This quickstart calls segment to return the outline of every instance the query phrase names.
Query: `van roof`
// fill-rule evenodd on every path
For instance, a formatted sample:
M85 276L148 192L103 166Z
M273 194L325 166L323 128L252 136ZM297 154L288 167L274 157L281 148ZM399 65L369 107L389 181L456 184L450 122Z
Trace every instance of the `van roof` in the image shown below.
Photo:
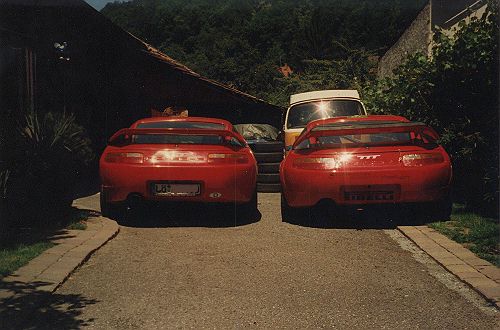
M322 90L318 91L314 91L297 94L290 95L290 104L294 104L299 102L311 100L325 99L334 98L349 98L360 99L359 94L357 90Z

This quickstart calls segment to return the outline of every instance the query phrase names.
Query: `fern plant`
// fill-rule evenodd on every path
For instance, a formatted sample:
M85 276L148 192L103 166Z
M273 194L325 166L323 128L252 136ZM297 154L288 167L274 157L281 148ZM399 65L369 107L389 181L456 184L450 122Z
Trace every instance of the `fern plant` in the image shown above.
M94 157L91 147L91 141L86 135L84 129L77 124L74 114L51 112L41 115L35 111L28 111L19 125L15 133L15 147L10 150L11 171L6 189L6 194L11 212L19 223L39 223L44 224L62 216L69 207L72 197L72 192L76 185L80 174L90 163Z

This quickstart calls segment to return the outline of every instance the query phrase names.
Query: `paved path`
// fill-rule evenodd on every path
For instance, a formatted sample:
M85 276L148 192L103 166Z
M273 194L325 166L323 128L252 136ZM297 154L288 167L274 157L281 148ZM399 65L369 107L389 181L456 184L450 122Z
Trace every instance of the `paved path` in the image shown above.
M401 226L397 228L440 264L470 286L498 308L500 310L500 269L487 261L480 258L460 244L451 240L427 226Z
M136 222L124 221L119 235L98 251L58 289L43 311L35 310L31 317L13 324L71 328L90 326L98 328L236 328L247 327L270 328L425 328L490 329L498 327L498 312L465 285L443 269L388 223L379 226L370 215L341 223L321 222L299 226L280 222L278 194L261 194L260 202L261 219L232 227L226 222L219 226L218 212L202 207L190 207L181 211L160 210Z

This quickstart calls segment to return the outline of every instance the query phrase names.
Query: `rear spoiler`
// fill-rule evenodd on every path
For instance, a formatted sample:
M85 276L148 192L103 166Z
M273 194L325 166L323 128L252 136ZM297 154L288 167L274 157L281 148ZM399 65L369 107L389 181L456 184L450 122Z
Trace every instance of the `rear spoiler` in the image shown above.
M125 141L129 141L133 135L200 135L204 136L209 135L216 135L224 137L226 140L230 140L234 138L243 145L248 145L242 136L232 131L228 130L203 129L181 128L124 128L116 132L108 141L109 145L110 144L116 143L122 136Z
M314 127L308 131L304 131L297 139L294 144L294 147L310 137L335 136L351 134L362 134L385 133L383 132L391 133L414 132L423 136L427 140L435 142L440 137L435 130L423 123L417 122L374 122L362 122L358 123L354 122L327 124Z

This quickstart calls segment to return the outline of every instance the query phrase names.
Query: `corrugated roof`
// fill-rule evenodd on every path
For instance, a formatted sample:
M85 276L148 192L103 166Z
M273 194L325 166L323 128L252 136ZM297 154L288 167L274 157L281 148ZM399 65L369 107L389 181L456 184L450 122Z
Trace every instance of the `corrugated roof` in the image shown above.
M124 30L122 30L130 36L142 44L145 48L144 50L147 54L168 65L173 69L178 71L184 74L188 75L212 85L218 88L224 89L226 91L251 100L254 102L263 103L269 106L279 108L278 106L274 106L263 100L249 94L243 92L231 87L209 78L202 76L183 64L175 60L151 45L143 41L139 38L128 32Z

